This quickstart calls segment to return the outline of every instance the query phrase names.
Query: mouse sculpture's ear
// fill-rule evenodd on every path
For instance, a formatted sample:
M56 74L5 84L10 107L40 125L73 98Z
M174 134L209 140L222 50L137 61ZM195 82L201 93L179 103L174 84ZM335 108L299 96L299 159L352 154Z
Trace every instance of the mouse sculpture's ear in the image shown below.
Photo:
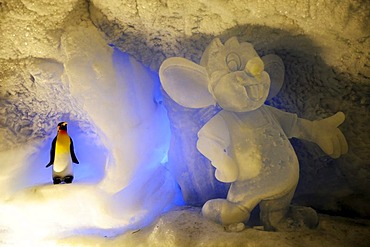
M267 98L267 100L268 100L274 97L278 94L282 87L284 82L284 77L285 69L284 64L282 60L279 56L273 54L269 54L261 58L264 63L264 70L269 74L270 80L271 81L269 94Z
M165 60L162 64L159 70L159 76L163 88L170 97L176 102L184 107L195 108L203 108L211 105L215 105L216 103L208 89L208 85L209 79L205 68L193 62L181 57L173 57Z

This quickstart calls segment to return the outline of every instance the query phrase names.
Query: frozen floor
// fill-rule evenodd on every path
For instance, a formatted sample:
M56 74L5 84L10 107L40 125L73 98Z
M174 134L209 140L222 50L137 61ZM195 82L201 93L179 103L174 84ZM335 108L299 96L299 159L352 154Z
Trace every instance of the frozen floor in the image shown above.
M296 247L353 247L369 246L370 242L370 220L354 219L324 215L320 214L320 224L318 228L314 230L302 229L290 232L268 232L259 230L258 227L254 228L247 228L240 232L227 232L222 226L209 221L205 219L201 216L199 208L183 207L164 214L149 226L142 229L133 229L128 231L124 234L114 238L95 235L86 235L74 236L62 239L50 241L44 246L117 246L121 247L130 246L170 246L183 247L192 246L241 246L245 247L250 246L256 247L265 246L276 246L283 247L287 246ZM3 238L6 233L4 230L0 231L0 246L19 246L7 243ZM28 246L33 246L30 242Z
M318 228L314 230L301 230L289 232L268 232L251 228L247 228L241 232L227 232L222 226L209 221L203 218L200 213L200 209L196 208L185 207L169 212L158 219L151 225L143 229L137 229L130 231L125 234L113 239L97 237L76 237L65 239L59 242L61 244L75 244L79 246L170 246L180 247L185 246L241 246L245 247L250 246L256 247L263 246L321 247L331 247L370 246L370 220L342 218L325 215L320 215L320 224Z
M18 247L25 246L76 246L76 244L58 244L58 239L74 236L93 236L114 237L128 231L149 225L156 217L170 208L175 197L175 184L164 167L159 167L142 172L140 178L133 181L120 192L113 194L108 193L95 184L79 183L54 185L49 183L23 189L0 201L0 246L14 246ZM87 244L82 240L82 246L92 246Z

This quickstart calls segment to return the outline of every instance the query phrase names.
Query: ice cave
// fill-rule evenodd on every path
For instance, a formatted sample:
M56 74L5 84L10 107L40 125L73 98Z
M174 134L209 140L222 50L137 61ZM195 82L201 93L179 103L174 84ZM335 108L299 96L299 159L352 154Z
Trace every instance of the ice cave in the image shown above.
M294 0L290 1L230 0L63 0L0 0L0 246L287 246L370 246L370 3L360 0ZM58 155L52 140L59 135L62 121L73 141L73 150L80 164L72 164L74 178L59 184L54 181L54 166L62 159L53 157L54 164L49 163L51 153ZM57 150L62 141L56 140Z

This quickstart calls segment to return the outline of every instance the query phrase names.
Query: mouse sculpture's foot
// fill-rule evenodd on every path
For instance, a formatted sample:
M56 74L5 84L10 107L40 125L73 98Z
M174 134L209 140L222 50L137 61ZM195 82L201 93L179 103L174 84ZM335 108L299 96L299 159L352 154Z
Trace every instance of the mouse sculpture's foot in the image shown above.
M300 229L314 229L318 226L319 222L319 218L315 210L309 207L299 206L290 206L286 218L282 219L276 226L275 230L280 231L296 231Z
M247 221L250 215L250 211L242 205L235 203L229 201L225 199L214 199L207 201L204 205L202 209L202 214L207 218L216 222L220 223L224 225L233 225L230 227L238 229L242 227L240 224L238 227L238 223L241 223Z
M63 179L65 183L72 183L74 177L72 176L65 176L67 177L63 177L65 178Z
M292 225L294 227L300 227L298 228L305 227L311 229L313 229L317 227L319 223L319 218L315 210L310 207L298 206L290 206L288 217L292 219L293 220Z

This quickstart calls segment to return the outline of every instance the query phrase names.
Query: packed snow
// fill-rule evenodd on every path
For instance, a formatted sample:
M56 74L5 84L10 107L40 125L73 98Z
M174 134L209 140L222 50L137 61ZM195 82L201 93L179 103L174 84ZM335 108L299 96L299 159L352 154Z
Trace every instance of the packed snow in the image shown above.
M181 198L177 184L166 168L167 154L170 138L169 122L166 111L161 102L158 76L127 55L106 45L95 30L90 28L83 28L69 32L65 37L63 46L67 55L64 74L58 79L65 87L63 93L68 94L88 117L89 123L77 116L57 114L57 119L69 122L68 131L74 142L75 152L80 162L75 168L75 179L73 184L52 185L52 170L45 167L49 160L49 152L52 140L56 134L56 125L48 138L35 140L1 151L0 158L2 169L0 180L1 199L0 204L0 243L4 245L23 246L48 244L50 239L79 234L94 234L111 237L133 228L142 227L149 223L159 214L169 209L176 204L181 204ZM55 102L62 104L69 102Z
M120 51L126 51L154 70L158 70L161 63L166 57L179 56L198 62L206 45L215 35L225 39L233 35L255 44L259 52L279 52L288 67L286 75L289 83L276 104L307 117L327 114L323 109L347 111L348 116L343 129L350 138L350 154L337 164L306 148L306 144L296 143L304 161L309 161L311 166L301 167L306 177L300 192L299 201L336 212L345 209L366 216L369 211L366 201L368 193L368 134L368 115L369 97L367 42L368 38L368 6L361 1L320 1L291 3L254 1L193 1L191 5L185 5L183 0L159 1L135 1L67 0L63 1L9 0L0 3L0 138L0 246L308 246L370 246L370 222L365 219L345 218L320 214L320 223L317 229L298 228L282 232L265 232L257 220L240 232L230 232L221 225L203 218L200 208L184 207L182 195L200 206L199 194L212 197L222 192L226 195L227 185L217 182L208 185L196 168L182 173L182 181L167 164L168 159L180 165L187 163L204 165L208 162L196 149L196 136L190 136L188 130L199 129L203 123L185 120L199 118L205 122L220 110L216 108L208 108L201 111L173 107L170 111L164 107L157 73L150 71L130 56ZM67 120L80 164L75 166L75 181L71 184L52 185L51 169L44 168L48 161L51 142L56 134L56 124ZM191 190L180 193L178 184L185 181ZM207 186L208 193L200 191ZM252 211L252 218L259 214ZM173 144L172 153L167 153Z

